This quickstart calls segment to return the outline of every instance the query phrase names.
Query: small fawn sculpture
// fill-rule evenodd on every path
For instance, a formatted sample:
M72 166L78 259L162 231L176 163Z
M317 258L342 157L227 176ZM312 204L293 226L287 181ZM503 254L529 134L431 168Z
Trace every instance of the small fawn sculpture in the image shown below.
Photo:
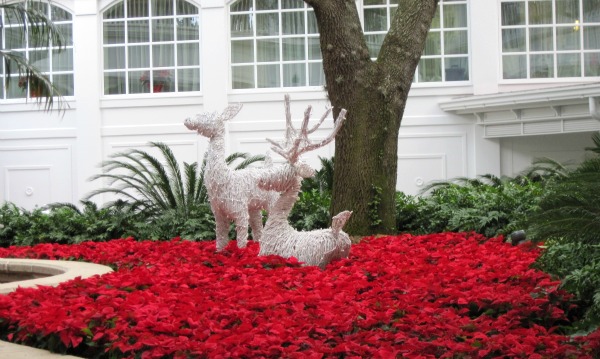
M248 168L234 171L225 164L225 122L234 117L242 108L242 104L231 104L221 114L213 113L198 114L193 118L186 119L184 123L188 129L197 131L200 135L209 138L209 147L205 171L205 183L211 206L216 222L216 250L220 251L227 246L229 240L228 235L230 221L235 222L237 244L241 249L247 245L248 233L248 226L250 225L254 240L260 240L263 228L262 217L262 210L268 211L271 204L275 201L277 194L257 187L258 177L261 172L261 168Z
M313 177L315 170L299 160L301 154L323 147L331 142L341 127L344 120L346 111L342 110L338 116L333 130L327 138L317 143L313 143L308 139L308 135L318 129L329 114L331 110L327 110L317 125L310 129L308 127L311 111L310 105L305 112L301 130L296 130L292 124L289 103L289 96L285 95L286 121L286 138L282 144L267 139L272 145L272 150L280 155L286 160L286 164L281 168L264 168L259 178L258 186L264 190L276 191L280 193L270 212L261 237L259 255L266 255L275 254L286 258L293 257L307 265L324 267L333 260L348 257L351 245L349 237L342 229L352 212L344 211L332 218L332 228L304 232L295 230L288 222L289 213L297 200L303 178Z

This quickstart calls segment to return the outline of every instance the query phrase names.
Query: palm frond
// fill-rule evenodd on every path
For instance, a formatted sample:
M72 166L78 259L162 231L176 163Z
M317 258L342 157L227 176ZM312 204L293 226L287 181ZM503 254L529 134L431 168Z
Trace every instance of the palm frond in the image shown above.
M64 49L65 40L59 28L47 17L44 7L38 2L25 1L18 3L0 3L0 9L4 10L6 18L9 24L17 24L22 26L21 35L23 39L28 39L30 48L56 46L58 53ZM1 49L0 56L4 61L6 71L4 79L6 87L15 79L14 74L18 74L19 81L23 81L28 89L37 93L36 100L40 105L44 102L44 110L51 111L54 107L56 97L58 110L63 113L69 106L58 88L50 81L46 75L19 53L13 52L9 49Z
M597 132L592 135L592 141L593 141L595 146L593 147L586 147L585 150L590 151L595 153L600 154L600 132Z

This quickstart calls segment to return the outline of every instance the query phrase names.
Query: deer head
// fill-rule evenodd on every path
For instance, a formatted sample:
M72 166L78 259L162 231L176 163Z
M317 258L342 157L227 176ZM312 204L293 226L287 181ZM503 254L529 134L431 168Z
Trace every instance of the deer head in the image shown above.
M236 116L242 108L242 104L229 104L221 114L217 115L217 112L207 112L196 115L192 118L188 118L184 121L184 125L191 130L196 130L201 135L208 138L212 138L216 136L223 136L225 131L224 122L229 120Z

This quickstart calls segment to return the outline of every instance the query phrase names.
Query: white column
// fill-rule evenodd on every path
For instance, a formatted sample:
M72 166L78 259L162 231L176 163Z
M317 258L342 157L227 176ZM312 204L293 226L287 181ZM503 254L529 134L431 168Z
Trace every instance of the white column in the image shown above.
M99 105L99 99L101 95L101 52L99 15L96 0L78 0L74 2L75 11L73 25L74 57L74 69L75 103L77 114L77 135L75 153L75 178L77 201L94 189L98 185L88 182L89 178L100 171L98 166L102 159L101 116Z
M208 111L219 111L227 106L227 95L229 88L229 60L228 55L230 47L227 28L228 20L224 0L206 0L201 2L201 9L202 19L201 23L202 49L202 88L204 108Z
M476 0L470 2L469 16L471 28L470 30L471 44L471 67L474 91L474 95L490 94L498 92L498 81L501 77L500 70L500 40L499 6L497 1L484 1Z

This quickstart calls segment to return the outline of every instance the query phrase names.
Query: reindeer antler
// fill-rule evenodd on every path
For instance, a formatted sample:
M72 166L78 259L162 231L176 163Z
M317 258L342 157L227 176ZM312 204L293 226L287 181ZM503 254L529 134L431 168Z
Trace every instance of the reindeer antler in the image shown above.
M308 126L312 110L312 106L308 106L304 113L303 121L300 130L296 130L293 126L291 119L290 106L290 97L286 94L284 99L285 103L286 117L286 137L283 144L267 138L267 141L272 144L272 150L286 159L291 164L295 164L302 154L325 146L333 140L339 131L345 119L346 112L345 108L341 110L335 122L334 128L327 138L317 143L313 143L309 140L308 135L316 131L321 125L331 112L331 108L328 108L325 113L320 119L318 123L309 130Z
M219 116L219 120L225 121L229 120L236 116L240 111L243 105L241 103L238 103L234 104L229 104Z

